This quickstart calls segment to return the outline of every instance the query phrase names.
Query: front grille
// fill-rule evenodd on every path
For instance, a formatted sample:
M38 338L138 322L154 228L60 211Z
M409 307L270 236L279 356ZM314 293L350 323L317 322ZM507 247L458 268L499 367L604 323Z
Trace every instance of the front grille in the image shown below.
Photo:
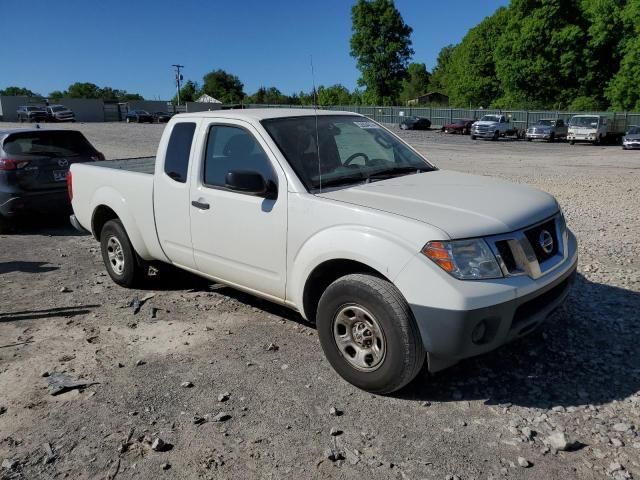
M501 258L509 272L514 272L517 268L517 266L512 252L507 240L502 240L495 243L495 244Z
M539 262L543 262L551 258L558 253L558 244L559 246L558 237L556 231L555 221L553 219L544 223L524 232L536 255L536 257ZM546 252L543 248L540 241L540 236L543 231L547 231L551 236L553 243L552 248L550 252Z

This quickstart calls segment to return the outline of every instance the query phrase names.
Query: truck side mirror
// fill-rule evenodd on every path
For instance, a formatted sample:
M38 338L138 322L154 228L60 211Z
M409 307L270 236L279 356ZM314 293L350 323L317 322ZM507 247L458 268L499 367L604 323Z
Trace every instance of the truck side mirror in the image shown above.
M276 189L272 182L267 183L264 177L259 173L255 171L249 171L231 170L233 171L228 171L225 177L225 186L231 190L237 191L242 193L259 196L263 196L267 198L275 198Z

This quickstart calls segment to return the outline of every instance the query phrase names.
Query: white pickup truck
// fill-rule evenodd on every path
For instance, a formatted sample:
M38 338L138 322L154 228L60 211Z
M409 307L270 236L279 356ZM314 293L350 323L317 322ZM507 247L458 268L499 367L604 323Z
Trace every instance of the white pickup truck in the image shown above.
M577 244L554 197L544 192L491 178L438 170L415 150L379 124L354 113L276 109L248 109L175 115L166 127L155 158L72 165L68 181L76 228L90 230L99 242L107 271L116 283L131 288L143 281L150 265L170 264L295 309L307 320L316 324L321 345L333 368L350 383L371 392L388 393L403 387L418 374L426 358L430 372L439 371L464 358L484 353L535 330L565 300L577 267Z
M497 140L501 137L518 134L518 130L505 115L499 115L489 114L483 116L480 120L473 123L471 127L471 139L476 141L476 138L488 138L493 140Z

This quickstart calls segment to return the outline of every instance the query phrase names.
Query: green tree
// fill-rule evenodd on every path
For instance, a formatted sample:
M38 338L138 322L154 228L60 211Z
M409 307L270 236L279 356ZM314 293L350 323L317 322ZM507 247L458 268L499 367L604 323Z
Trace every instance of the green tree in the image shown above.
M67 92L66 91L55 90L51 92L50 92L47 99L57 101L66 96Z
M201 89L197 83L191 80L187 80L183 85L180 90L180 103L189 102L195 102L199 98ZM177 104L177 95L175 95L172 100L172 104Z
M447 86L446 91L449 96L450 104L458 106L486 107L491 105L502 93L501 83L496 76L496 67L494 59L494 49L502 34L508 16L506 8L500 8L492 15L483 20L480 24L470 30L459 45L453 50L447 62Z
M512 0L509 10L508 20L496 45L495 56L495 67L497 76L504 90L503 97L496 102L497 106L545 108L569 103L579 95L580 78L585 74L586 66L583 52L581 47L586 41L585 26L577 0Z
M0 91L0 96L41 96L26 88L14 86L10 86Z
M66 96L70 98L98 99L102 98L103 93L102 89L95 84L88 82L77 82L70 85L67 90Z
M436 64L432 72L430 80L430 89L433 91L437 91L448 95L448 78L451 59L456 47L457 46L451 44L442 48L439 53L436 62Z
M396 8L392 0L358 0L352 8L352 35L350 43L351 54L357 61L357 66L362 75L357 84L366 87L370 98L375 98L376 103L395 103L398 99L401 87L401 82L405 75L408 62L413 53L410 36L412 32L412 28L405 24L399 12Z
M203 78L202 92L207 94L227 104L238 103L244 99L245 95L243 90L244 86L237 76L231 74L221 69L208 72Z
M428 91L431 76L424 63L411 63L408 65L406 78L402 79L402 88L400 96L400 100L402 104L406 104L410 100L414 99Z
M246 101L249 103L260 104L274 105L291 104L291 97L283 94L280 90L275 87L266 87L262 86L252 95L247 97Z
M621 19L624 27L625 33L620 43L620 47L622 51L622 56L619 69L611 79L606 89L606 97L611 103L612 108L618 110L640 110L640 91L639 87L640 77L640 0L629 0L621 13Z
M321 86L317 88L317 99L318 105L326 106L329 105L350 105L352 102L351 94L347 88L340 84L336 84L329 87Z

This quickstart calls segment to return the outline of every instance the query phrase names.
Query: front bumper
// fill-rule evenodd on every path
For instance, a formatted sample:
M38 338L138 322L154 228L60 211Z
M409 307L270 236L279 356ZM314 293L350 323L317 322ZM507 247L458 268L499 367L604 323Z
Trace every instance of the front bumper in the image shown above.
M568 257L558 267L537 279L532 279L525 275L497 280L479 281L459 281L442 271L440 282L428 281L429 289L425 291L424 283L417 283L416 279L427 273L411 262L394 282L407 299L416 320L429 361L429 371L434 372L445 369L462 359L486 353L518 338L525 336L536 329L560 306L567 296L577 271L577 243L574 236L570 233Z
M47 212L68 210L70 206L67 189L55 189L57 190L33 191L26 191L18 193L14 193L0 192L0 215L7 217L13 217L20 214L30 212Z
M623 148L626 149L630 150L635 149L640 149L640 142L636 141L632 141L634 142L623 142Z
M527 133L525 138L532 139L538 139L549 140L551 137L551 133Z
M472 130L470 135L480 138L494 138L495 136L495 130L490 131L486 131Z

